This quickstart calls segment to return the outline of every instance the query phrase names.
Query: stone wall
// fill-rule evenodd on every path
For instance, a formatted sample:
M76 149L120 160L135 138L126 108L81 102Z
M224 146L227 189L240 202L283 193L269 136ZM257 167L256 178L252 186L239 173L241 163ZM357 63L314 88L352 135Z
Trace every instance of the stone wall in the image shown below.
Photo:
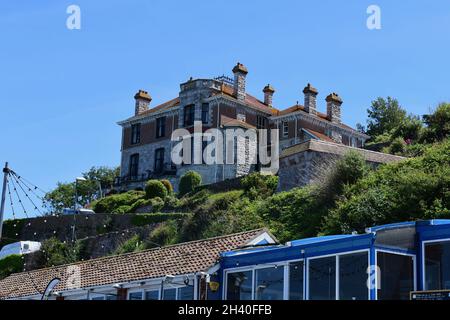
M361 154L367 163L375 167L381 164L386 163L400 161L406 158L388 154L350 147L339 144L314 140L310 140L284 150L280 158L280 168L278 173L279 177L279 191L286 191L296 187L302 187L314 183L318 180L322 179L334 166L336 161L350 151L355 151Z

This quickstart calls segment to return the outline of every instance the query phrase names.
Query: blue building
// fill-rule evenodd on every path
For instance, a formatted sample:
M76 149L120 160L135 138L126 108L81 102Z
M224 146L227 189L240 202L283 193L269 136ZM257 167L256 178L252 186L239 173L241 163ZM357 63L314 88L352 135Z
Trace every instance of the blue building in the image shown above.
M380 300L410 300L410 292L450 289L450 220L423 221L399 223L368 228L365 234L357 234L319 237L292 241L284 245L272 245L236 250L221 254L220 270L217 275L221 284L221 298L225 300Z

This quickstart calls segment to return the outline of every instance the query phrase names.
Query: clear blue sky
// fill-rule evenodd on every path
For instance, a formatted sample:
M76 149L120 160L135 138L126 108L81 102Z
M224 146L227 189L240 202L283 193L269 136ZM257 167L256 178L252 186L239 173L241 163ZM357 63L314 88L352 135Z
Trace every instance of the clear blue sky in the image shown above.
M12 168L48 191L59 181L70 181L91 166L119 165L121 130L115 123L133 114L133 94L140 88L148 90L153 97L153 106L178 95L179 83L191 77L211 77L223 74L231 75L231 69L238 60L249 68L248 91L259 97L265 84L270 83L277 89L274 100L275 105L282 109L303 100L302 89L308 81L318 88L320 109L325 110L324 97L334 90L344 99L343 120L352 126L366 120L366 109L377 96L394 96L410 113L423 114L441 101L450 101L450 2L446 0L422 1L337 0L303 1L241 1L235 0L219 1L117 0L99 1L75 0L31 1L16 0L0 2L0 102L1 118L0 162L9 161ZM382 30L366 29L366 9L371 3L381 6ZM81 30L67 30L66 25L66 9L72 3L81 7Z

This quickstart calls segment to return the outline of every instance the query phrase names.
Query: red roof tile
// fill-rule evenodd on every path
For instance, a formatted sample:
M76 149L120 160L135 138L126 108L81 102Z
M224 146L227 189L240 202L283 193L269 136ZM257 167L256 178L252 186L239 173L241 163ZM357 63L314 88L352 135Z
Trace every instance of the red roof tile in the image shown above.
M0 299L16 298L38 294L42 294L49 282L56 277L60 277L61 281L54 290L61 292L67 291L69 273L67 268L72 265L79 268L81 275L81 288L87 288L97 286L163 277L168 274L179 275L205 271L216 263L220 253L236 249L246 245L258 236L267 231L263 229L250 231L203 240L195 241L133 253L90 260L67 265L14 274L0 281Z

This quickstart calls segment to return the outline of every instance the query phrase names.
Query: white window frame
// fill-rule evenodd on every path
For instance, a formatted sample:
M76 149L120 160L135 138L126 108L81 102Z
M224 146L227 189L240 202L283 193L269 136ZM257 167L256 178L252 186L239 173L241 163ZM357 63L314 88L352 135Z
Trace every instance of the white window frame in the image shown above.
M375 277L375 300L378 300L378 286L379 272L380 268L378 266L378 252L407 256L412 257L413 265L413 291L417 291L417 281L416 260L416 255L411 253L395 251L396 250L381 249L375 248L374 252L375 256L374 258L376 268Z
M289 135L289 122L287 121L283 121L282 123L283 133L283 137L288 137Z
M227 277L229 273L243 272L248 271L252 271L252 288L251 301L255 301L256 291L255 293L256 279L256 270L270 268L274 268L276 265L278 269L279 268L283 267L284 272L283 279L283 300L289 300L289 281L290 277L289 268L289 264L297 262L303 262L303 301L306 300L306 275L305 271L306 265L305 259L298 259L284 260L279 262L269 263L258 265L253 265L241 267L231 268L225 269L223 272L223 283L222 294L223 300L227 300L227 291L228 281Z
M426 268L425 264L426 260L425 253L425 245L431 243L446 242L450 242L450 238L445 238L441 239L437 239L429 240L422 241L421 247L422 257L422 286L423 290L426 290L426 280L425 275L426 277L425 268Z
M335 281L335 300L339 300L339 288L339 257L342 256L365 252L367 253L368 265L370 268L370 249L361 249L361 250L341 252L339 253L323 255L319 256L309 257L306 258L307 262L306 266L306 290L304 294L305 296L305 300L310 300L310 295L309 268L309 261L317 259L331 257L335 257L336 268ZM368 293L368 300L370 300L370 289L367 285ZM369 279L369 274L367 274L367 279Z

